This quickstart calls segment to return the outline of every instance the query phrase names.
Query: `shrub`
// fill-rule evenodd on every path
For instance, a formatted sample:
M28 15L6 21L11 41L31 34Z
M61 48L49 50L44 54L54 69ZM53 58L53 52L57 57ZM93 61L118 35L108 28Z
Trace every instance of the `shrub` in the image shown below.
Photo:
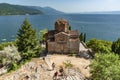
M67 55L70 56L74 56L75 52L73 51L69 51L71 52Z
M21 58L21 57L18 51L17 52L17 48L13 45L11 46L5 47L4 50L3 49L0 53L0 60L4 66L5 65L11 64L11 63L16 61L16 62L20 60Z
M68 60L62 63L65 65L65 68L69 68L73 66L70 60Z
M15 42L4 42L0 43L0 50L4 50L5 47L10 46L15 44Z
M113 43L108 41L102 40L93 39L89 41L88 40L87 45L90 49L91 48L94 53L108 53L112 51L111 48L112 44Z
M91 71L90 69L90 71L92 75L91 78L94 80L119 80L120 78L120 63L119 56L117 54L111 53L104 53L106 54L97 53L96 55L95 53L95 58L92 62L90 66Z
M8 68L8 72L14 71L18 69L20 67L16 64L18 63L12 62L10 65L9 70Z

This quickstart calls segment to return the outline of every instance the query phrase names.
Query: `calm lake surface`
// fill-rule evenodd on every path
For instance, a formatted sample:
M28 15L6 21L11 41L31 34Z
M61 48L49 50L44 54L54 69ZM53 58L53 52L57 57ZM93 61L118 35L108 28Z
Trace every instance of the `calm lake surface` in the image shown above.
M87 40L89 40L93 38L95 38L105 40L113 41L119 38L120 38L120 15L116 15L108 14L110 15L104 14L105 15L97 14L67 14L63 15L23 15L7 16L0 16L0 42L5 41L11 41L15 39L16 38L16 34L21 25L25 18L29 18L28 19L33 27L34 28L38 30L36 31L38 31L45 28L50 29L48 30L54 29L54 25L55 21L59 19L60 18L64 18L69 21L70 26L71 24L72 29L76 29L80 31L78 32L83 32L87 34Z

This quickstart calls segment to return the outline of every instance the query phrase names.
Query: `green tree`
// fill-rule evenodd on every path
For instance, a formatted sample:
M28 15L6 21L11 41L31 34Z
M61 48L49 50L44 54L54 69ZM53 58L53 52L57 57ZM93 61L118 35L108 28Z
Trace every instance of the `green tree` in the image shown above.
M45 40L44 36L48 31L46 28L44 29L39 31L38 36L39 41L44 41Z
M98 52L104 53L108 53L112 51L111 49L112 43L112 42L107 41L103 40L91 39L93 40L88 41L87 44L88 47L91 48L94 53L100 53Z
M119 56L116 54L112 53L108 53L100 54L102 53L99 53L95 54L95 57L90 66L90 71L92 75L91 76L92 79L95 80L119 80L120 78L120 63Z
M71 30L71 26L69 26L69 30Z
M80 41L86 42L86 33L81 33L79 37Z
M21 26L21 27L18 32L17 37L16 46L17 44L18 50L20 53L21 51L21 56L24 58L30 58L36 56L39 52L40 54L40 48L39 43L37 39L36 30L33 30L28 20L26 19L25 19L22 25Z
M113 42L112 47L112 51L118 54L120 54L120 37L117 41Z
M84 33L84 41L82 42L86 42L86 33Z

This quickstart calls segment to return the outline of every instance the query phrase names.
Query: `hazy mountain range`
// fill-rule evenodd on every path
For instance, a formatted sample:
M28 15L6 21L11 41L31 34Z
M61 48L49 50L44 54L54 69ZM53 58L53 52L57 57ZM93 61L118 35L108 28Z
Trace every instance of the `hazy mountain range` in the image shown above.
M65 13L50 7L46 7L34 6L28 6L16 5L5 3L0 3L0 15L27 15L25 14L30 15L41 14L52 15L65 14ZM102 11L98 12L83 12L79 14L120 14L120 11Z
M31 15L36 14L53 14L51 15L58 14L65 14L62 12L49 7L45 7L31 6L26 6L18 5L14 5L6 3L0 3L0 15L26 15L27 14Z
M30 7L41 11L46 14L54 15L55 14L65 14L65 13L57 10L50 7L44 7L32 6L28 6Z

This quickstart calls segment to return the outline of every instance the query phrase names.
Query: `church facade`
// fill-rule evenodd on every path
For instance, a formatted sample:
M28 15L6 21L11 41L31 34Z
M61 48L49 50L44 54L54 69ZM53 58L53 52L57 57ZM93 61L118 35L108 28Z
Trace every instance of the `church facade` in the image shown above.
M54 26L55 30L53 30L47 31L49 32L45 34L46 48L46 50L50 53L68 53L72 52L77 53L79 52L79 42L80 44L79 36L79 32L76 30L70 30L70 26L67 20L63 19L60 19L56 21L55 24L55 28Z

